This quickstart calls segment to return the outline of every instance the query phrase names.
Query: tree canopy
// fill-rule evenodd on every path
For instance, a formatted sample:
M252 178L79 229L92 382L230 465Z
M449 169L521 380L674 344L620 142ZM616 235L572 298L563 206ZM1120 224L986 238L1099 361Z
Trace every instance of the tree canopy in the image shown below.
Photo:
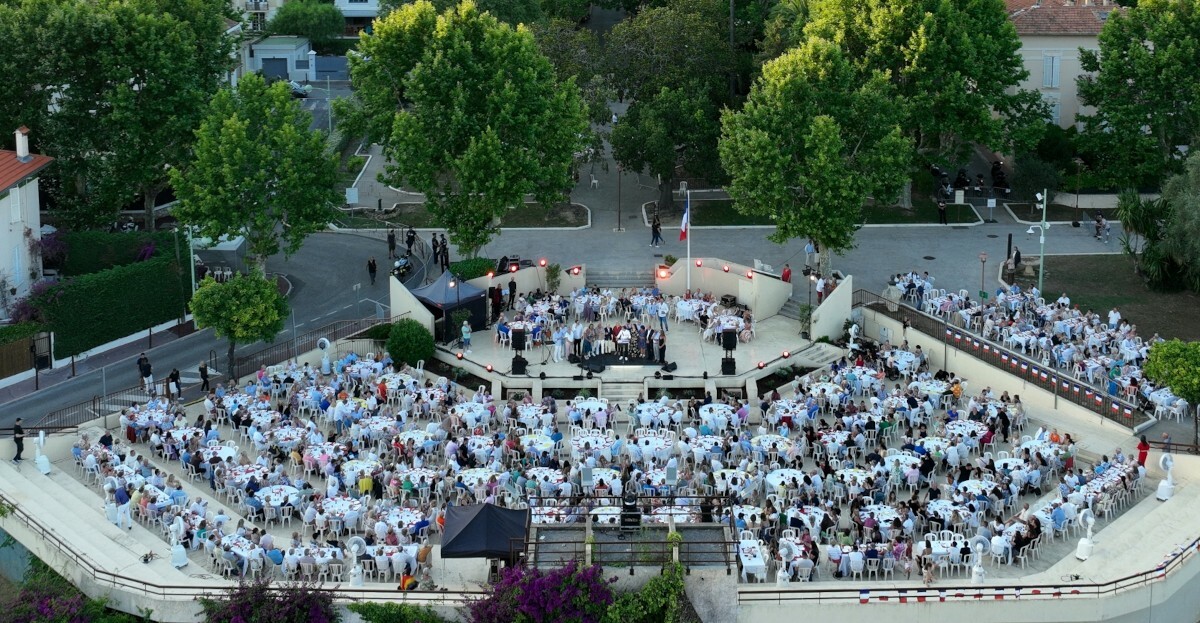
M279 292L276 284L258 273L243 275L239 273L230 280L219 284L209 276L201 282L191 300L190 307L198 328L212 328L217 337L228 340L228 365L232 375L234 368L234 352L237 344L249 344L260 341L272 342L284 326L288 313L288 302Z
M196 226L200 235L216 239L222 236L244 236L260 273L265 271L266 258L281 251L290 254L298 249L306 236L325 228L333 216L332 206L341 199L335 189L336 161L326 151L323 133L310 130L311 116L292 97L288 86L281 82L268 87L259 75L247 75L235 89L224 89L215 96L198 130L191 161L184 168L171 170L171 178L179 203L174 212L183 223Z
M1081 50L1082 69L1092 73L1081 76L1078 82L1080 101L1095 108L1095 113L1085 117L1085 136L1095 144L1101 160L1093 166L1116 186L1124 187L1160 181L1164 175L1181 170L1182 155L1177 146L1190 143L1200 132L1200 78L1194 68L1200 66L1200 6L1189 0L1143 0L1127 11L1112 11L1099 37L1099 51Z
M280 35L294 35L308 38L314 48L320 51L327 49L345 30L345 19L341 11L336 5L318 0L290 0L279 7L267 27L270 33Z
M545 16L544 5L554 5L554 15L568 15L579 10L579 0L559 3L552 0L479 0L476 4L479 11L488 13L501 22L514 26L521 24L530 24L542 20ZM413 4L412 0L381 0L381 15L408 4ZM429 0L433 5L436 12L443 13L456 7L461 0Z
M348 126L368 129L373 140L382 143L390 164L383 177L390 184L407 186L426 195L426 206L463 255L473 256L498 231L492 220L530 195L543 206L559 201L572 184L571 169L575 154L586 144L587 116L579 91L571 79L559 82L552 67L526 28L505 25L467 1L440 15L427 0L402 6L375 22L375 33L365 36L349 63L358 101L341 105L349 115Z
M56 158L52 173L56 180L46 186L71 221L85 225L107 223L123 205L140 196L150 218L155 198L167 185L167 169L182 163L208 101L232 65L233 42L224 20L232 14L230 4L222 0L99 0L92 2L26 0L6 4L0 11L0 31L14 36L0 36L0 57L22 64L5 75L16 82L18 106L0 105L0 121L30 126L37 149Z
M626 96L636 100L652 98L664 88L697 88L718 100L724 97L727 75L732 66L732 53L717 26L699 13L673 7L657 7L641 11L632 18L618 23L606 37L605 48L616 85Z
M777 224L772 239L780 243L796 237L811 237L826 251L840 252L853 247L853 235L860 225L861 208L868 197L892 198L906 178L906 167L911 151L911 141L901 131L902 112L894 104L896 94L885 73L875 72L864 82L839 47L831 42L810 38L807 42L765 65L742 111L725 111L720 147L720 159L733 180L727 187L738 212L768 216Z
M1194 154L1187 158L1184 172L1167 179L1162 197L1155 199L1144 199L1132 191L1122 192L1118 204L1118 214L1126 234L1122 242L1125 250L1138 261L1138 269L1153 287L1164 289L1185 287L1200 292L1200 155Z

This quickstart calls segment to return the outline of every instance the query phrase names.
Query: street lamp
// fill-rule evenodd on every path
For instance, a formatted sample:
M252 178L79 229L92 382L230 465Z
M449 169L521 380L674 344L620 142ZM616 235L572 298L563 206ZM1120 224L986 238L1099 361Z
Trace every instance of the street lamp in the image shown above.
M457 310L461 303L461 294L457 283L462 280L456 275L452 275L447 285L456 292L456 304L455 309ZM450 314L444 315L446 330L446 336L447 342L452 344L454 340L452 332L454 329L449 326Z
M810 271L808 277L809 278L808 285L808 304L811 309L812 303L812 290L813 286L817 279L815 271Z
M979 258L981 262L981 286L980 291L985 293L986 289L985 286L986 264L988 257L987 251L979 253Z
M1042 216L1041 223L1030 226L1026 233L1031 235L1036 226L1039 230L1040 258L1038 288L1040 295L1043 290L1043 286L1046 263L1045 250L1045 233L1049 226L1046 220L1046 214L1048 198L1048 189L1045 189L1043 193L1036 194L1037 200L1041 202Z

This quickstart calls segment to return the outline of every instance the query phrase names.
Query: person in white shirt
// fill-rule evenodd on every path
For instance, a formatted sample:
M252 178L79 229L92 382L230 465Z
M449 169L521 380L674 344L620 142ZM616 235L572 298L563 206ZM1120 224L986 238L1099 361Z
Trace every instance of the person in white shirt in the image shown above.
M1108 312L1108 322L1110 330L1115 330L1117 327L1122 317L1118 309L1115 307Z

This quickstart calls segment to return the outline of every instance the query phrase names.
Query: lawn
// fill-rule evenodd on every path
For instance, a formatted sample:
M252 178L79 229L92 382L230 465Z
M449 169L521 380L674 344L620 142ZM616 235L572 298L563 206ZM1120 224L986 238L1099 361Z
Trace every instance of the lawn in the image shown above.
M1058 204L1050 204L1047 208L1047 221L1054 222L1072 222L1078 218L1086 222L1091 221L1095 210L1078 210L1073 206ZM1023 220L1036 222L1041 219L1040 207L1035 210L1029 203L1008 203L1009 208L1016 217ZM1101 210L1107 220L1116 219L1116 208Z
M1064 292L1083 310L1091 309L1105 316L1110 308L1117 307L1123 317L1138 327L1139 334L1146 339L1156 332L1168 339L1200 340L1200 294L1188 292L1162 293L1149 290L1135 273L1133 261L1125 255L1097 255L1093 256L1049 256L1044 288L1045 299L1055 299Z
M588 221L587 209L577 204L558 204L547 210L537 204L527 203L520 207L508 211L501 219L500 227L509 228L570 227L586 225ZM435 228L433 217L425 208L424 203L400 203L394 205L393 209L378 212L367 210L341 216L338 222L339 226L346 228L377 229L391 226L398 228L412 226L419 229Z
M773 225L774 221L769 216L745 216L734 209L732 199L715 199L697 200L693 198L691 219L694 226L752 226ZM913 210L905 210L892 206L865 206L863 210L864 224L938 223L937 208L929 202L917 200ZM947 212L950 224L976 223L979 219L968 206L950 205ZM682 205L677 212L664 217L664 226L678 226L682 213Z

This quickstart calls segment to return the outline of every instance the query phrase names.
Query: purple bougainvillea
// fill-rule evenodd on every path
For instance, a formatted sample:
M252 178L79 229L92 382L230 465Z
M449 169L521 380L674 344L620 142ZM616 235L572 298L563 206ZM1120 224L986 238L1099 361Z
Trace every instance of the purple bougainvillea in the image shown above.
M470 620L474 623L599 623L615 597L611 585L616 578L604 579L601 566L580 567L573 561L562 567L546 571L531 567L512 567L506 570L501 579L494 587L493 595L469 605Z

